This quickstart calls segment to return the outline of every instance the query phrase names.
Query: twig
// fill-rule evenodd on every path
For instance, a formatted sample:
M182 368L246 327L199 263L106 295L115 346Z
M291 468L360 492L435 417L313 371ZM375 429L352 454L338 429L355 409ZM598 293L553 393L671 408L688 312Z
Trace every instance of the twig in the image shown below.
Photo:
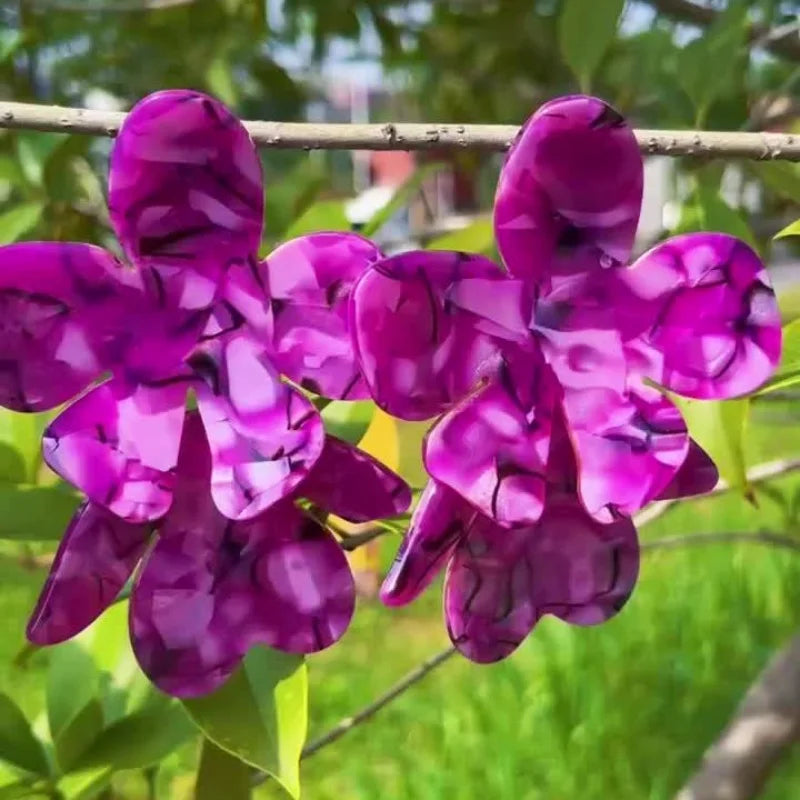
M376 526L359 533L351 534L340 534L340 544L343 550L348 551L352 551L387 533L392 532L387 528Z
M776 653L752 685L721 736L706 753L698 770L677 796L676 800L749 800L758 796L769 775L787 749L800 738L800 634L794 636L785 647Z
M704 499L727 491L731 488L723 479L709 492L694 498L677 498L655 502L634 517L634 524L639 528L661 516L678 501L683 502ZM800 470L800 459L787 459L763 463L752 468L747 473L747 483L752 484L768 480L796 471Z
M751 23L748 28L747 39L757 46L762 46L777 55L793 60L800 60L800 37L796 36L797 28L793 22L772 29L757 23ZM700 6L690 0L647 0L658 11L677 20L705 27L713 23L721 13L707 6Z
M671 536L640 543L640 550L645 551L651 551L663 549L675 549L687 546L705 545L717 543L748 542L792 550L800 553L800 540L787 535L767 532L711 532L707 533L686 534Z
M257 145L265 148L294 149L424 150L450 148L502 151L507 149L519 129L515 126L407 123L365 124L329 124L250 121L244 123ZM773 133L701 131L637 130L636 135L641 152L648 155L741 158L757 160L781 160L800 161L800 135ZM125 118L125 113L0 101L0 128L20 129L105 136L115 136Z
M453 655L456 651L455 646L451 646L429 658L407 674L387 691L372 702L353 715L342 720L327 732L308 743L301 753L301 759L308 758L329 744L339 739L355 727L372 717L380 710L423 678ZM254 777L253 784L257 785L265 781L269 776L264 773L260 773Z

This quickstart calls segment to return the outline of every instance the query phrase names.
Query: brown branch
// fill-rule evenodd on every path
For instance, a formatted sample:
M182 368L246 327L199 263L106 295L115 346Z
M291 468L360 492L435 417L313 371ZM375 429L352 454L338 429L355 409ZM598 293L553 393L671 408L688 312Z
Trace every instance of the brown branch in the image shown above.
M721 736L707 751L697 771L677 796L675 800L749 800L757 796L774 768L786 750L800 738L800 634L796 634L770 661L750 688Z
M747 38L752 43L766 48L776 55L792 60L800 61L800 39L796 23L788 23L772 29L758 23L751 23L748 28ZM713 23L718 17L720 12L708 7L700 6L690 0L648 0L651 6L661 13L678 21L706 27Z
M264 148L307 149L423 150L449 148L505 151L518 131L517 126L408 123L364 124L330 124L250 121L244 123L257 145ZM635 130L640 151L646 155L740 158L759 160L779 160L800 161L800 135L776 133L648 130ZM32 130L105 136L115 136L125 117L124 113L0 101L0 128Z
M641 551L651 551L663 549L675 549L685 547L721 543L744 542L753 543L800 552L800 540L787 535L767 532L712 532L708 533L685 534L672 536L641 542L640 547Z
M723 479L710 492L695 497L685 498L676 498L668 500L658 501L653 503L634 517L634 524L639 527L651 522L666 513L673 505L679 501L683 502L704 499L727 491L731 488ZM786 459L763 463L751 468L747 473L747 482L752 485L800 470L800 459Z

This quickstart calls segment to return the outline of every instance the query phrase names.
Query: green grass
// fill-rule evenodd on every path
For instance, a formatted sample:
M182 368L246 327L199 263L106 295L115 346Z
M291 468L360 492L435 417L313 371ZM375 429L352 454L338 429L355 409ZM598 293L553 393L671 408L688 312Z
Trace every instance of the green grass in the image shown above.
M302 768L305 800L450 800L575 800L666 800L672 797L725 724L746 688L773 653L797 629L800 616L800 559L797 554L747 544L717 545L646 555L638 588L625 610L614 621L594 629L577 629L546 619L513 657L494 666L475 666L456 656L367 723L305 762ZM353 626L339 646L311 659L311 738L373 699L415 665L447 644L441 617L441 586L436 584L414 607L392 611L361 601ZM0 690L9 691L31 713L42 707L44 657L37 655L25 671L8 665L22 644L24 623L44 574L23 571L1 561L0 574ZM759 491L757 508L732 495L681 504L642 531L643 538L716 530L783 530L787 519L774 500ZM747 447L751 463L800 452L800 429L755 425ZM800 758L786 758L763 796L769 800L800 796ZM771 483L789 497L800 489L800 474ZM189 797L191 778L187 775L164 796ZM383 550L389 559L397 540L386 537ZM126 797L139 798L133 784L126 783ZM258 795L275 796L266 788Z

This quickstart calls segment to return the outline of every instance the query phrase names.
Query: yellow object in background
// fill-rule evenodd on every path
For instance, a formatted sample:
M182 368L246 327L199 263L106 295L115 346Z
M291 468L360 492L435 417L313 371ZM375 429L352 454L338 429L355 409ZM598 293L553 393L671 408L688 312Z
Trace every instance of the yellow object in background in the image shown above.
M409 422L395 419L382 410L376 407L368 428L358 444L359 448L368 453L399 474L414 489L423 488L427 479L422 460L422 446L424 437L431 425L431 421ZM365 596L374 596L378 591L380 568L380 544L377 539L347 554L359 593ZM334 517L336 526L348 533L357 533L371 524L357 525Z

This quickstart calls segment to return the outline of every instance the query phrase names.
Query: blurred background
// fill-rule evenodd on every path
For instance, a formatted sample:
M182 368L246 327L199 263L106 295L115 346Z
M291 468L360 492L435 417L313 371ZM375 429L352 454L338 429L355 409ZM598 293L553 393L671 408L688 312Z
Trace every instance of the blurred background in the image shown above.
M0 99L124 111L148 92L177 86L213 93L247 119L359 122L403 121L521 123L542 101L579 90L592 91L618 107L636 127L800 132L800 4L795 0L581 0L0 0ZM367 723L302 764L303 792L309 800L357 799L662 800L679 792L768 660L800 628L800 403L789 389L725 405L725 437L703 423L731 492L674 506L640 529L644 542L685 535L686 545L646 551L638 590L622 615L599 629L574 629L547 619L510 660L487 668L454 658ZM388 252L423 246L494 253L490 206L502 157L462 149L451 153L262 151L266 181L265 249L308 230L352 228L373 236ZM0 684L39 733L53 726L52 683L92 681L136 695L137 680L125 642L124 602L105 618L91 661L54 665L54 655L24 647L23 629L72 506L44 505L9 487L51 487L35 452L42 420L22 424L5 411L0 418ZM786 324L800 316L800 238L772 238L800 215L800 171L797 164L651 158L646 161L646 190L637 246L639 251L678 231L713 229L737 234L758 249L773 277ZM352 555L362 594L354 624L339 646L310 659L310 724L312 737L364 705L411 668L446 645L439 582L413 608L388 611L375 600L376 588L400 541L401 526ZM106 209L107 140L74 135L0 131L0 244L29 239L92 241L117 250ZM112 779L61 786L59 798L192 797L197 741L176 735L173 749L118 764ZM365 403L342 413L352 437L421 487L419 448L424 425L394 423ZM771 764L761 798L800 798L800 757L787 746ZM795 536L798 549L761 540L708 542L695 536L714 532ZM746 470L768 463L777 477L755 482ZM0 752L0 798L43 796L6 790ZM0 745L14 733L0 721ZM255 795L276 796L267 783Z

